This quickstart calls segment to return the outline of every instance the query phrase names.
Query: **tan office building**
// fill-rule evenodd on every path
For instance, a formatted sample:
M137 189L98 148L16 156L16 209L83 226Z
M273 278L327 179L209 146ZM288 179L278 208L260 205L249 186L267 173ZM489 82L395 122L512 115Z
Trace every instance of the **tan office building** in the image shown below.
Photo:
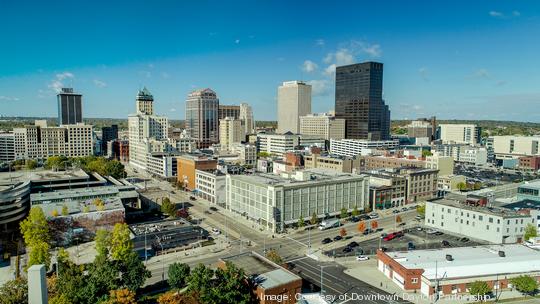
M297 135L300 131L300 116L304 116L311 113L311 93L312 87L304 82L298 81L289 81L284 83L278 87L278 124L277 133L282 133L291 132Z
M300 116L300 134L305 135L314 135L322 137L327 140L334 139L341 139L345 138L345 119L337 118L324 113L322 114L311 114L304 116Z

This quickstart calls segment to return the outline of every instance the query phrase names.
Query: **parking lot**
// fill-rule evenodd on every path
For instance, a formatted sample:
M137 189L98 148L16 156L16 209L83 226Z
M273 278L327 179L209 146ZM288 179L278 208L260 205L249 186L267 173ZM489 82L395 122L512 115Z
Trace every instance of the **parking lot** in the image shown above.
M382 248L387 251L408 251L410 242L415 249L433 249L447 247L457 247L483 245L487 243L460 236L440 232L438 234L430 233L428 228L427 230L418 226L404 229L404 235L388 241L384 240L381 232L376 232L378 237L366 241L358 242L358 246L353 247L352 250L345 249L350 242L349 240L340 240L344 245L324 252L327 256L342 257L362 254L369 255L375 255L378 248Z

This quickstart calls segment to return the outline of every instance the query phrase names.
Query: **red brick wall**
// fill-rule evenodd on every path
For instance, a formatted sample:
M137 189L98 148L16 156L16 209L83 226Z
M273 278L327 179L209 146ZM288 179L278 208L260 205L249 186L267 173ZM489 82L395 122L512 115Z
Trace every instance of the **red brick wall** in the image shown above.
M387 265L391 268L393 272L395 272L401 276L404 280L404 290L420 290L421 282L421 277L424 270L422 269L408 269L402 266L391 257L384 252L378 249L377 254L377 259ZM417 283L412 283L413 278L417 278Z

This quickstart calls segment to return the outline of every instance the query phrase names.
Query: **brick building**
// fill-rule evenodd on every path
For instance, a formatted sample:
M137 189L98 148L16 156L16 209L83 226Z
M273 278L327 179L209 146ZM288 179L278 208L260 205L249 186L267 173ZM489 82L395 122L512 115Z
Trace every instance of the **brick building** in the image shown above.
M177 177L178 183L184 187L189 190L194 190L196 187L196 170L207 171L212 171L216 170L217 166L217 160L209 158L205 156L195 155L183 155L178 157L177 158Z

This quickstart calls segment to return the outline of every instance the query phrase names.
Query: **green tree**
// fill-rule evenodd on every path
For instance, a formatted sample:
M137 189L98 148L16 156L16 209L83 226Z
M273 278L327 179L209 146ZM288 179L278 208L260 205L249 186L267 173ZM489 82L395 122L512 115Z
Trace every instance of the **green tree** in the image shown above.
M170 216L170 217L174 217L176 212L176 205L172 203L168 197L166 197L162 199L161 210L161 212Z
M111 245L110 235L108 231L103 229L98 229L96 232L95 239L94 237L95 243L95 250L96 248L97 255L101 255L107 257L109 252L109 248Z
M61 212L63 216L65 216L69 215L69 210L67 206L65 205L62 206L62 210Z
M433 155L431 151L427 150L422 150L422 156L424 157L431 156Z
M418 206L417 204L416 210L419 215L424 216L425 216L425 204L419 204Z
M168 271L168 282L170 287L178 289L185 287L187 279L188 279L190 273L190 269L189 265L183 263L179 263L177 262L170 265Z
M83 298L85 303L98 303L104 301L107 297L110 290L118 289L119 285L118 277L119 271L114 262L108 260L106 256L97 255L93 263L88 268L87 273L84 277L84 286L81 290L81 298Z
M271 261L279 265L283 264L283 262L284 262L282 258L279 254L275 249L272 249L267 252L266 257Z
M27 267L38 264L43 264L48 267L50 260L49 246L48 242L50 238L48 223L42 209L34 205L31 209L27 218L20 223L20 227L26 246L29 250L29 254Z
M267 152L263 151L259 152L257 154L258 159L259 158L266 158L271 156L271 154Z
M118 289L116 290L111 290L110 292L109 299L103 304L135 304L137 303L136 298L136 293L127 289Z
M340 213L340 217L343 219L347 218L348 217L348 213L346 208L342 208Z
M203 264L199 264L194 268L193 268L187 280L187 289L188 293L198 293L203 303L205 303L210 300L212 296L211 292L212 284L212 280L214 276L214 271Z
M28 303L28 292L27 283L26 279L22 278L16 278L18 279L11 280L4 283L0 288L0 303L5 304L23 304Z
M314 211L313 213L310 221L311 225L316 225L318 222L318 218L316 213Z
M48 303L51 304L72 304L72 303L65 294L56 294L58 295L51 296L49 299Z
M28 159L25 164L26 168L26 169L31 170L35 169L36 168L38 164L36 160Z
M299 228L301 228L305 226L305 222L303 217L301 215L298 221L298 224L297 224Z
M218 268L215 272L215 281L216 285L212 290L214 303L229 303L248 304L253 302L251 289L247 282L245 273L243 269L237 268L232 262L226 262L225 269Z
M63 156L52 156L48 158L47 159L44 165L46 169L58 170L63 169L69 165L69 160L67 157Z
M535 226L529 223L529 224L526 225L524 234L524 238L526 241L530 239L531 238L537 237L537 230Z
M71 303L86 303L84 295L86 283L85 278L83 272L83 267L75 264L59 252L59 253L56 284L55 288Z
M138 254L134 251L130 251L126 258L120 262L121 280L121 285L126 288L132 291L135 291L143 285L147 279L151 277L151 271L147 270L143 262L139 258Z
M480 182L475 182L473 186L473 189L476 190L480 190L482 186L482 183Z
M490 293L491 289L488 284L484 281L475 281L471 283L469 288L469 292L471 295L481 299L483 295L484 296Z
M467 184L465 182L461 182L457 184L457 187L459 191L462 191L467 190Z
M354 209L353 209L351 214L353 215L351 216L355 216L355 217L360 215L360 212L357 206L355 206Z
M106 162L105 167L105 174L111 176L115 178L121 178L125 177L125 168L123 164L116 160L110 160Z
M123 223L118 223L114 226L110 240L110 252L113 260L122 261L127 261L133 248L133 244L130 238L130 232L127 224Z
M514 285L517 290L524 294L526 294L531 295L536 293L538 289L538 281L534 278L530 276L527 276L523 275L518 277L510 279L510 282Z

